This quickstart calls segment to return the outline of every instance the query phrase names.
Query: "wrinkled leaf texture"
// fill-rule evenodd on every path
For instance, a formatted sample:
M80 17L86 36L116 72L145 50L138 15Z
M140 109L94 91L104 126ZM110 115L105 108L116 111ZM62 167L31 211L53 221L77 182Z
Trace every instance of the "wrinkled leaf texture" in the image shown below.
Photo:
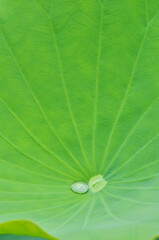
M52 239L57 238L63 240L94 240L98 239L127 240L147 240L152 239L159 234L159 0L153 0L28 0L0 0L0 224L0 234L17 234L26 235L26 228L28 235ZM108 182L107 186L97 193L75 194L70 189L71 182L80 180L88 182L91 177L98 174L102 174Z

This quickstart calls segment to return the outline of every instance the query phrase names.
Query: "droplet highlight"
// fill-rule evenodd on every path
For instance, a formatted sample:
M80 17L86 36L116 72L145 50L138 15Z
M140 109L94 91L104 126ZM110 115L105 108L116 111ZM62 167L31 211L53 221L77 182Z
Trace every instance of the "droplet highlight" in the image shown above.
M93 177L89 180L89 181L88 185L90 190L93 192L97 192L104 188L107 184L107 182L103 177L103 175L97 175Z
M87 183L80 181L78 181L73 183L72 182L71 187L72 191L79 194L83 194L87 192L89 188L88 185L89 184L85 184Z

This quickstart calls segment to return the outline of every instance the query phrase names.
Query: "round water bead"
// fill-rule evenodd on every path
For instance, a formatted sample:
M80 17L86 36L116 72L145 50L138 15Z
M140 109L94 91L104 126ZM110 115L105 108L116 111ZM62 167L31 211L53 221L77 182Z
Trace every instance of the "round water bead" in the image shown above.
M76 193L82 194L87 192L89 187L88 188L88 184L85 184L87 183L80 181L78 181L73 183L72 182L71 187L72 191Z

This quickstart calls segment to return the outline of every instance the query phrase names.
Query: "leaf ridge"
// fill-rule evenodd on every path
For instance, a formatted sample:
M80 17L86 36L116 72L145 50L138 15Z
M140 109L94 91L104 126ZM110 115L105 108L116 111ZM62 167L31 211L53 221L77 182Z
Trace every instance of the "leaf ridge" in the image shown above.
M114 161L119 154L121 150L125 145L130 136L131 136L138 125L141 121L152 108L154 105L159 99L159 97L157 97L150 105L143 113L140 118L139 118L135 124L129 132L127 136L120 146L112 159L108 165L105 171L107 171Z
M59 171L56 169L55 169L52 167L44 163L39 160L36 159L29 155L25 153L13 143L3 135L0 133L0 137L5 141L17 151L20 153L33 161L37 162L38 164L46 167L51 170L57 172L57 170L59 174ZM62 175L63 175L62 171L61 174ZM68 175L67 176L68 178Z
M95 86L95 96L94 107L93 124L92 142L92 159L95 166L95 170L96 169L95 152L95 140L96 130L97 112L98 96L98 87L99 77L100 65L101 55L102 41L103 25L104 9L102 6L101 13L100 23L99 34L99 43L98 47L97 62L96 70L95 83L96 81Z
M56 228L55 231L60 228L62 227L67 223L74 217L87 205L88 201L89 200L85 201L83 205L76 211L68 218L67 219L66 221L65 221ZM83 202L83 201L82 200L82 202ZM80 203L81 203L81 202L80 201ZM79 204L78 203L78 205L79 205Z
M95 200L94 196L92 200L91 198L91 203L88 210L84 220L83 227L84 229L88 223L89 217L93 208L95 201Z
M111 142L114 132L115 129L117 125L121 114L126 101L128 96L129 91L131 87L135 72L136 72L136 68L142 51L147 34L149 26L148 24L145 30L145 32L140 45L136 59L133 67L132 71L127 88L125 92L125 94L120 106L119 110L116 116L112 129L108 138L107 144L106 144L104 156L101 164L101 169L103 166L103 165L108 153L109 146Z
M83 199L79 201L77 200L74 202L77 204L71 205L72 206L68 208L64 211L49 218L43 220L37 223L42 223L46 222L51 219L53 219L59 216L63 215L68 212L72 209L73 209L77 206L81 204L81 202L85 201Z
M130 174L126 174L117 178L110 180L110 181L122 178L126 176L128 176L139 171L143 170L143 169L148 167L159 162L159 160L157 160L153 162L146 165L145 166L138 169L129 173Z
M159 187L144 187L136 188L132 187L130 188L126 187L128 188L124 187L116 187L112 186L108 188L113 189L126 190L159 190Z
M110 192L106 191L104 191L106 194L113 198L119 199L122 200L128 201L139 204L152 205L158 205L158 203L145 202L136 200L123 197L112 194Z
M101 194L100 197L100 198L103 205L105 209L107 214L112 218L117 221L121 220L120 221L122 220L123 222L124 220L119 218L110 211L110 209L107 204L105 200L104 202L104 200Z
M21 181L7 179L5 178L0 177L0 180L4 180L3 181L5 180L5 182L8 181L6 182L16 183L17 184L21 183L31 186L29 185L37 186L48 187L52 187L49 185L45 184L41 184L37 183L39 184L35 183L30 183L26 182L19 180ZM66 180L61 179L62 182L66 182Z
M146 4L146 19L148 25L149 20L148 7L148 0L145 0Z
M60 75L64 92L65 97L69 113L72 121L77 138L81 149L81 151L85 160L86 164L89 170L89 163L85 153L85 151L80 137L76 122L74 118L74 117L71 106L69 98L68 93L65 82L65 78L64 77L62 63L60 54L58 46L56 37L52 20L48 14L41 6L37 0L36 1L36 2L41 9L43 9L43 11L48 18L48 19L50 23L50 27L52 35L52 37L55 47L58 63L59 67Z
M87 177L87 174L81 165L67 147L61 139L56 132L54 128L50 122L48 118L43 110L43 109L40 103L35 95L28 82L27 79L24 74L15 56L15 55L12 50L9 44L7 39L6 38L4 33L1 28L0 30L2 35L3 35L3 40L4 38L5 42L10 54L14 60L15 63L19 72L23 79L34 101L38 107L43 117L51 130L51 131L55 136L59 142L77 165L84 173Z
M39 208L34 210L22 211L18 212L6 213L3 214L2 212L1 215L10 215L15 214L19 213L17 214L27 213L38 212L43 210L52 209L59 207L62 207L68 205L66 204L58 204L60 205L56 205L49 207ZM74 202L71 202L72 204L77 201L72 201Z
M25 125L16 115L2 99L1 97L0 100L0 101L4 106L17 121L23 128L32 138L36 143L48 153L52 156L56 158L58 160L68 168L72 170L71 171L77 172L75 173L77 174L78 172L63 160L57 156L57 155L50 150L40 142L39 141L31 132Z
M113 175L119 171L123 166L126 166L124 165L131 161L134 157L142 151L153 141L159 136L159 133L157 134L152 138L145 144L141 147L143 148L141 148L135 152L135 154L123 163L119 168L112 172L113 173L109 175L109 177Z
M29 172L34 175L36 175L50 179L54 180L59 181L62 179L54 177L49 177L49 176L38 173L30 170L26 168L23 168L15 164L9 162L5 160L0 158L0 162L2 162L8 165L12 166L16 168L18 168L27 172ZM70 175L65 174L64 176L65 176L72 179ZM63 174L64 173L60 174L63 175Z
M115 182L112 183L114 184L125 183L136 182L145 180L150 179L154 177L159 176L159 174L155 174L148 176L148 177L136 179L131 180L127 181ZM114 181L112 180L111 180L109 181ZM114 178L114 180L115 180L115 179Z

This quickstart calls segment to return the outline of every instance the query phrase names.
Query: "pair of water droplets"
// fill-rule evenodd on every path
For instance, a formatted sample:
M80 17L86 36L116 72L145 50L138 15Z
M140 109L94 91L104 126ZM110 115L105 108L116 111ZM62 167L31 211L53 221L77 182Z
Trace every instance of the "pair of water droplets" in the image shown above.
M103 177L103 175L97 175L91 178L90 179L88 183L87 183L80 181L73 182L71 185L71 188L73 192L81 194L88 192L89 189L92 192L97 192L104 188L107 184L107 182Z

